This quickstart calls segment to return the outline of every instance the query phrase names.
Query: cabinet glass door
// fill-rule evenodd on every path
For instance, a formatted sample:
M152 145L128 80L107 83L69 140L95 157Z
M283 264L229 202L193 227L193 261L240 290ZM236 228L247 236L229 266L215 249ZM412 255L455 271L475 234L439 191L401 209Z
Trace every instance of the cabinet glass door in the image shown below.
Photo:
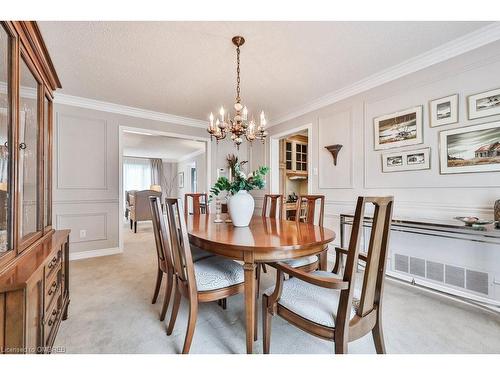
M44 186L44 204L43 225L45 229L52 225L51 214L51 182L50 178L51 158L51 152L52 148L50 142L50 138L52 122L51 123L52 102L46 95L44 98L44 134L43 138L44 150L43 154Z
M2 26L0 26L0 257L5 254L8 250L12 249L10 204L11 196L10 184L11 168L11 154L8 149L11 147L11 108L10 85L9 75L10 71L10 36Z
M19 220L19 231L21 241L25 240L34 235L39 229L38 200L39 202L38 185L38 160L39 138L38 125L39 121L38 104L38 82L29 68L25 61L21 58L20 65L20 98L19 121L19 199L21 206L21 216Z

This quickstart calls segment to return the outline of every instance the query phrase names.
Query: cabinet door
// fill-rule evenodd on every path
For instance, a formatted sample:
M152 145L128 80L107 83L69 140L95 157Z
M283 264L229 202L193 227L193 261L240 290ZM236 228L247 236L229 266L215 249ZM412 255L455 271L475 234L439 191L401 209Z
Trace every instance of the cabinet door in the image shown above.
M19 121L19 200L21 207L21 214L19 220L19 237L21 241L21 250L34 240L41 234L40 211L39 203L40 199L39 188L39 169L40 137L39 128L40 118L39 102L40 86L39 82L23 57L20 61L20 98Z
M293 156L292 143L290 142L285 142L285 158L286 170L293 170Z
M11 49L13 44L11 36L1 24L0 26L0 258L7 254L13 248L12 233L11 195L12 157L10 150L12 146L12 95L11 91L12 87L12 82L11 78L12 72L12 56Z

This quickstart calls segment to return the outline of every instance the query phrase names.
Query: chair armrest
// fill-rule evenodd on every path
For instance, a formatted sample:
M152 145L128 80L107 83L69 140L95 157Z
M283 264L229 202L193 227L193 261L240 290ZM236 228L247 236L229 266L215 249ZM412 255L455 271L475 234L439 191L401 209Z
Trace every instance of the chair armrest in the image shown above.
M335 251L339 253L348 254L348 250L343 248L337 247L335 247ZM360 252L358 255L359 259L360 259L366 262L367 260L367 253Z
M291 267L284 263L279 262L277 263L272 263L271 265L278 270L312 284L322 287L330 289L337 289L344 290L349 288L349 282L332 277L324 277L316 276L311 274Z

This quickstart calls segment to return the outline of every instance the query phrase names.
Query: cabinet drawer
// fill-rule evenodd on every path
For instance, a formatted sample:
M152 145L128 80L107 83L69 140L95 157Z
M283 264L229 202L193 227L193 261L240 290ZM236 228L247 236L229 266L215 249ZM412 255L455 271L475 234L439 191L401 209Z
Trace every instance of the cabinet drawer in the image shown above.
M56 302L51 305L49 309L45 315L44 322L44 346L51 346L52 337L56 331L55 327L57 326L59 321L62 308L62 299L61 290L59 289L55 294L54 298Z
M47 279L51 277L60 266L62 261L62 250L61 248L56 251L50 256L47 258L50 259L46 262L45 267L45 278Z
M60 265L59 268L54 270L52 275L45 283L44 304L46 313L50 309L53 302L57 299L56 297L61 293L62 285L62 271Z

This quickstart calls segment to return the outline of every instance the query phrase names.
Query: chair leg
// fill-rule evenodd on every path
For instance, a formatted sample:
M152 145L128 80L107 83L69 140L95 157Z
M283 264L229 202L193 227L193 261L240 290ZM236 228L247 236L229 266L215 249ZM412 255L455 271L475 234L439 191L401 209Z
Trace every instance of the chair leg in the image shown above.
M335 256L335 264L333 269L332 272L336 274L339 274L341 270L342 266L342 254L338 251L336 251Z
M160 316L160 321L164 321L168 308L169 303L171 296L172 291L174 282L173 277L174 276L170 273L167 274L167 279L165 287L165 295L164 297L162 310Z
M254 341L257 341L258 339L258 296L259 294L258 290L258 286L260 278L257 281L256 295L254 307Z
M154 304L156 303L159 292L161 285L163 275L163 271L159 268L158 267L156 282L154 293L152 300L152 304Z
M268 301L268 296L263 294L262 299L262 311L263 333L263 354L269 354L270 350L271 321L272 316L269 312Z
M377 320L375 325L373 329L372 330L372 334L377 354L385 354L386 352L383 334L381 317L381 313L380 306L377 310Z
M133 221L134 220L130 219L130 228L132 231L133 227Z
M134 233L137 233L137 221L134 221Z
M227 298L225 298L221 300L221 305L224 311L225 310L227 309Z
M256 296L256 300L258 299L260 292L260 287L261 269L261 265L258 264L256 268L256 291L257 295Z
M348 341L344 334L339 331L338 334L335 331L335 343L334 341L335 347L335 354L347 354L348 350Z
M184 344L182 354L188 354L189 352L194 333L196 324L198 309L198 300L190 300L188 325Z
M262 267L262 271L263 269L264 273L267 273L267 269L265 264L263 262L261 265Z
M177 316L181 300L181 296L180 292L177 288L177 287L174 282L174 290L175 288L173 306L170 321L167 330L167 335L171 334L175 325L175 323Z

